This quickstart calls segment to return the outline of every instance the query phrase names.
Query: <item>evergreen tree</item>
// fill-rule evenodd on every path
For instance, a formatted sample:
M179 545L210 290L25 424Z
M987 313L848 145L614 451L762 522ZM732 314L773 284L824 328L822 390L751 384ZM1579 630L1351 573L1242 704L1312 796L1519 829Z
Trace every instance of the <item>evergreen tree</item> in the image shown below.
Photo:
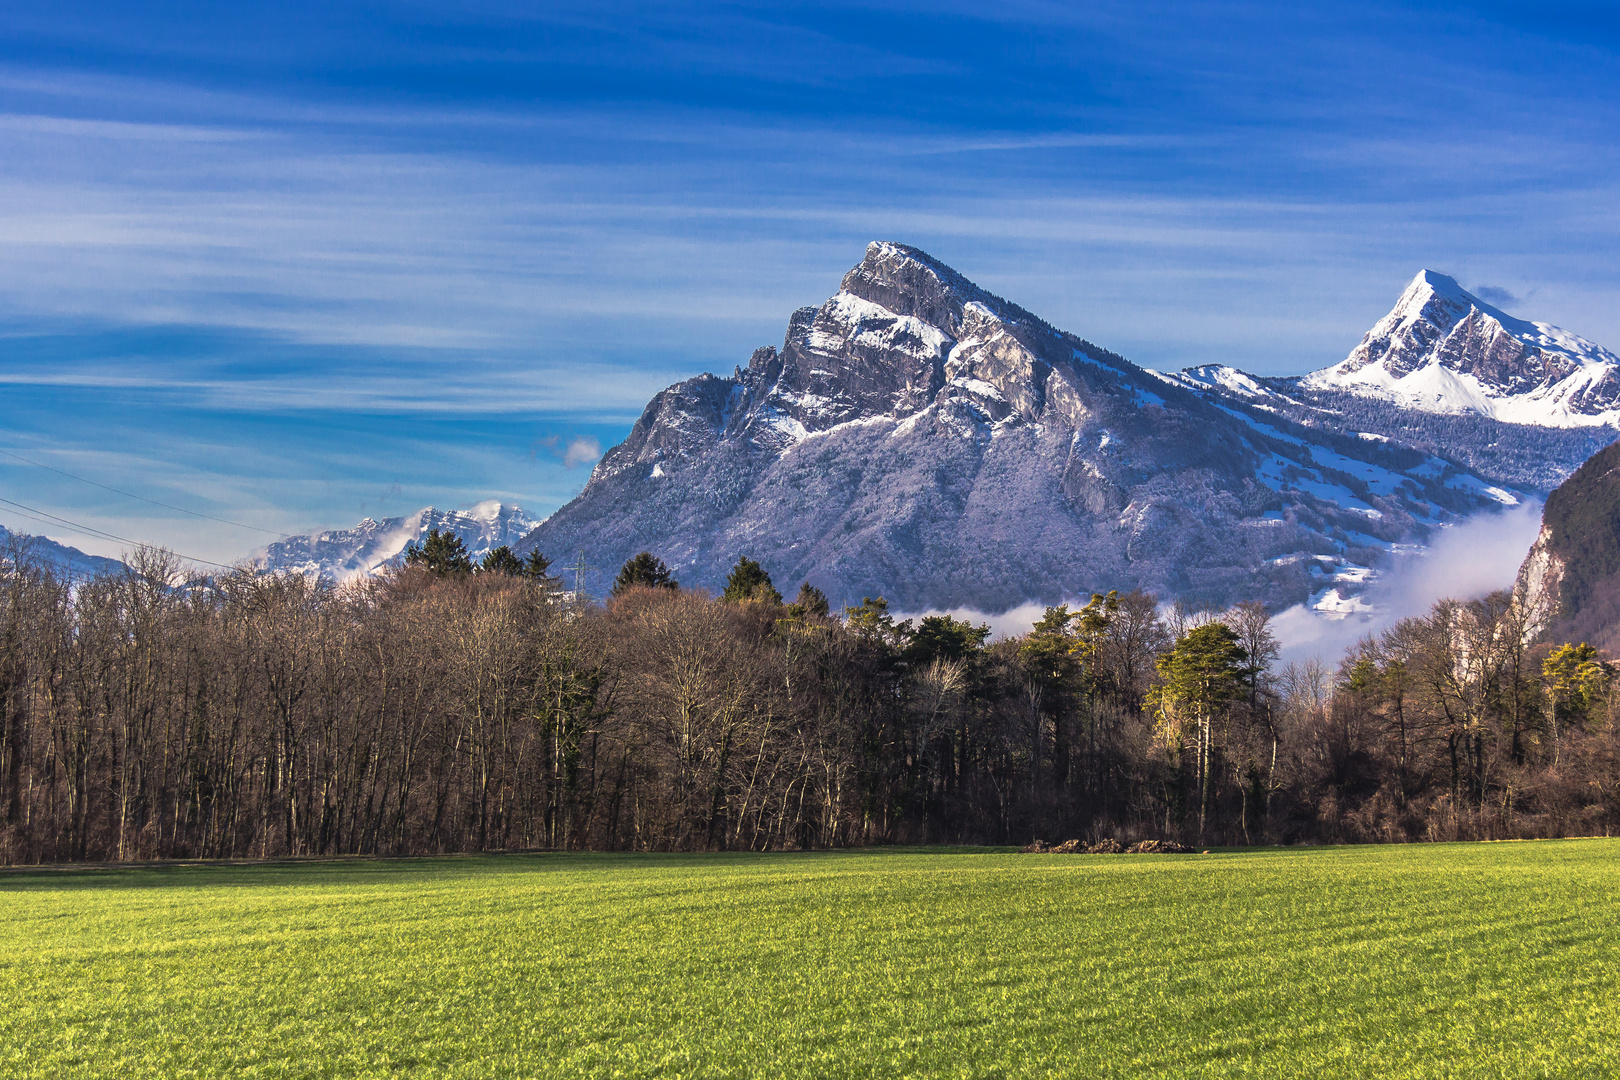
M728 602L759 601L775 605L782 604L782 596L775 588L768 574L759 563L744 556L739 558L729 577L721 599Z
M1582 726L1606 698L1615 674L1615 668L1603 660L1596 649L1584 642L1579 645L1567 643L1556 649L1544 660L1541 679L1551 703L1550 713L1553 741L1557 742L1568 729Z
M845 623L848 629L866 640L883 644L894 650L903 649L910 640L913 630L910 619L897 623L889 613L887 600L882 597L865 597L859 607L846 607L843 612Z
M991 631L987 624L976 626L965 620L957 620L949 615L924 616L908 645L906 659L919 669L937 660L960 661L973 658L982 648Z
M1207 816L1214 746L1214 721L1232 701L1242 698L1246 685L1248 655L1234 630L1218 621L1197 626L1182 636L1157 664L1161 681L1152 695L1161 722L1161 734L1184 741L1186 729L1191 726L1196 737L1195 775L1199 793L1199 827L1202 834Z
M830 603L824 592L804 581L792 607L798 617L826 618L830 616Z
M1067 604L1048 608L1026 637L1018 653L1045 697L1052 697L1052 706L1058 705L1058 696L1070 688L1080 670L1076 657L1079 642L1070 629L1078 614L1070 611Z
M552 563L540 551L534 550L522 562L522 574L537 581L555 583L556 579L549 576L549 569Z
M1108 678L1103 652L1110 630L1120 610L1118 591L1111 591L1106 595L1094 593L1087 605L1075 615L1076 632L1076 655L1081 665L1085 691L1094 698L1107 688Z
M420 566L437 576L457 576L473 573L473 564L462 540L453 533L430 529L428 535L420 545L414 542L408 543L405 550L405 565L410 566Z
M500 574L514 577L523 576L525 572L524 563L515 556L509 546L502 545L487 552L477 569L481 573Z
M658 558L645 551L629 559L621 569L611 589L611 595L616 597L635 587L647 587L671 589L679 589L678 582L673 579L669 568Z

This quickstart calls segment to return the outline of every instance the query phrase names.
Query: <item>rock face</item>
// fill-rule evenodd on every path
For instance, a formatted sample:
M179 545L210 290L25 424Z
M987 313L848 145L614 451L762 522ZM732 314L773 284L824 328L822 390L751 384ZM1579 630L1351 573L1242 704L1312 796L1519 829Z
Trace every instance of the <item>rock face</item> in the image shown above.
M717 587L740 554L761 560L785 592L807 579L839 603L882 594L901 610L966 606L997 612L1028 600L1052 602L1102 589L1142 587L1211 604L1256 597L1280 605L1309 601L1326 610L1353 611L1374 561L1444 520L1516 502L1519 496L1437 454L1295 421L1276 409L1238 407L1181 377L1148 372L987 292L918 249L874 242L826 303L792 313L782 346L761 348L729 378L703 375L657 393L624 442L603 456L581 495L544 522L519 545L569 562L581 550L602 580L634 553L649 549L670 564L683 584Z
M371 573L402 562L406 544L423 539L431 529L452 533L462 540L475 562L494 547L517 544L536 525L519 507L487 500L466 511L425 508L414 514L377 521L367 517L352 529L326 531L285 538L255 553L254 558L264 568L327 576L339 581Z
M1559 619L1562 597L1564 566L1563 557L1554 551L1552 531L1544 522L1535 542L1520 569L1515 582L1515 594L1520 603L1530 614L1534 634L1538 635Z
M1518 575L1516 593L1542 631L1560 640L1585 640L1610 651L1620 647L1620 443L1596 454L1547 497L1542 528Z
M1411 408L1438 413L1471 413L1509 422L1556 427L1614 427L1620 423L1620 358L1591 342L1549 324L1525 322L1508 315L1462 289L1453 278L1426 269L1413 278L1394 309L1378 322L1343 362L1304 377L1300 383L1307 389L1341 390L1392 400Z

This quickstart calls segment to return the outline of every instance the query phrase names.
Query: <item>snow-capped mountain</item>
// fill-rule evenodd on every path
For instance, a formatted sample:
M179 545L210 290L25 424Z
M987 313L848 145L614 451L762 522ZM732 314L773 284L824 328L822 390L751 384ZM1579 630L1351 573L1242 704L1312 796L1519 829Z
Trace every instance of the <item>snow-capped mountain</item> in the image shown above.
M19 556L25 560L35 560L67 578L76 579L102 574L116 573L126 569L125 564L118 560L88 554L76 548L62 544L45 537L13 532L0 525L0 561L8 562Z
M430 506L410 515L377 520L366 518L352 528L287 537L255 553L254 560L265 569L294 571L314 575L324 575L342 581L401 563L407 543L423 539L431 529L452 533L462 540L475 562L494 547L515 544L537 525L517 506L493 500L478 503L468 510L439 510Z
M1362 438L1410 446L1446 457L1494 484L1544 494L1559 485L1585 460L1620 435L1620 358L1592 342L1548 324L1517 320L1461 289L1452 278L1425 269L1414 278L1395 305L1341 363L1299 377L1257 377L1223 364L1194 367L1160 377L1222 405L1258 417L1282 415L1307 427L1355 433Z
M608 574L635 551L651 550L672 565L683 584L717 586L740 554L760 559L786 592L807 579L839 602L883 594L900 610L968 606L995 612L1034 598L1054 602L1098 590L1146 587L1165 595L1222 604L1249 597L1349 614L1377 562L1445 521L1518 502L1520 490L1467 469L1446 453L1292 416L1267 399L1282 392L1235 372L1232 388L1149 372L984 290L918 249L875 242L829 300L791 315L782 348L763 347L729 377L700 376L658 392L624 443L604 454L581 495L544 522L516 549L556 555L581 549Z
M1471 413L1513 423L1565 428L1620 425L1620 357L1587 340L1552 325L1518 320L1463 290L1453 278L1425 269L1410 282L1394 309L1379 321L1342 363L1305 375L1300 384L1306 389L1340 390L1392 400L1409 408L1445 414Z

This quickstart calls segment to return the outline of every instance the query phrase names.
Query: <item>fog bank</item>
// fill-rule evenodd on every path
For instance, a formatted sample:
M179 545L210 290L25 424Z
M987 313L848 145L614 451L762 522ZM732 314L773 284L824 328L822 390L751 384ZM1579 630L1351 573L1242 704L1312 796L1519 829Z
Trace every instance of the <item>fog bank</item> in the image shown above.
M1404 618L1425 613L1440 598L1472 599L1512 584L1540 529L1542 504L1529 502L1497 514L1477 516L1459 524L1436 530L1429 544L1413 554L1400 556L1384 567L1363 598L1375 609L1372 613L1331 620L1298 604L1276 615L1272 629L1282 644L1282 662L1316 657L1335 665L1348 647L1369 634L1376 634Z
M1275 615L1272 628L1282 645L1280 663L1318 657L1331 666L1360 638L1378 633L1402 619L1426 612L1439 598L1471 599L1511 585L1540 528L1542 504L1530 501L1497 514L1476 516L1461 523L1436 529L1429 544L1415 553L1398 556L1378 568L1379 576L1362 596L1374 611L1344 618L1329 618L1298 604ZM1032 600L997 615L968 608L949 609L947 615L992 627L992 639L1026 634L1044 614L1046 604ZM1082 607L1089 597L1068 600L1072 608ZM900 617L918 618L917 612Z

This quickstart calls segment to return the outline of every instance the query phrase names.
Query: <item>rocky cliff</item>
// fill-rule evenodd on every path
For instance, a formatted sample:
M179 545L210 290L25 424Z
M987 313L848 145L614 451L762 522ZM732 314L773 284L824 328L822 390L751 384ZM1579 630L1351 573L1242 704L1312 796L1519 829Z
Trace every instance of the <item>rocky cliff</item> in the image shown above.
M903 609L968 606L998 611L1028 600L1055 601L1101 589L1138 587L1215 604L1257 597L1278 605L1309 601L1323 611L1350 611L1377 561L1446 520L1517 502L1518 493L1460 466L1447 456L1296 420L1258 401L1239 406L1183 379L1151 373L980 288L921 251L895 243L873 243L827 302L792 313L781 348L763 347L729 377L703 375L657 393L625 441L604 455L581 495L546 520L519 545L570 563L581 552L603 579L635 551L650 550L667 560L684 584L716 586L741 553L759 559L787 589L809 579L837 602L881 594Z
M1518 575L1516 591L1542 631L1561 640L1585 640L1609 650L1620 648L1620 443L1595 454L1549 496L1543 514L1543 526Z

